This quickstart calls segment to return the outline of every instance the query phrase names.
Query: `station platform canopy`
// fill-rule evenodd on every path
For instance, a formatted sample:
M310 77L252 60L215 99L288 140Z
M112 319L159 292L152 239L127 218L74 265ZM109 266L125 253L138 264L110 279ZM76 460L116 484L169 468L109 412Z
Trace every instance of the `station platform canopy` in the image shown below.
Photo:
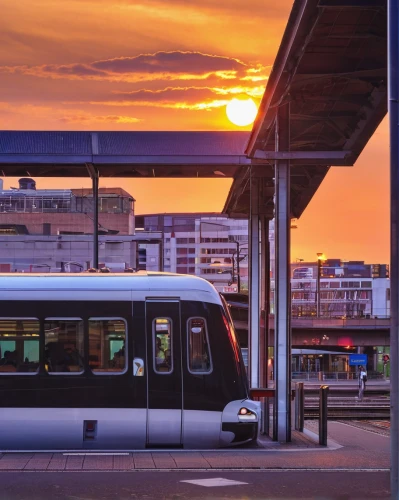
M290 103L290 149L292 153L291 167L291 215L296 218L300 216L323 180L331 166L352 166L387 112L387 11L386 0L295 0L287 25L245 152L254 165L259 164L254 175L259 176L261 212L272 218L273 213L276 110L286 103ZM248 217L250 204L249 169L240 171L231 188L224 209L230 216Z
M215 178L236 176L240 167L251 164L244 153L250 132L135 132L92 132L22 131L0 131L0 175L8 176L57 177L88 177L86 165L91 164L97 169L100 177L188 177Z

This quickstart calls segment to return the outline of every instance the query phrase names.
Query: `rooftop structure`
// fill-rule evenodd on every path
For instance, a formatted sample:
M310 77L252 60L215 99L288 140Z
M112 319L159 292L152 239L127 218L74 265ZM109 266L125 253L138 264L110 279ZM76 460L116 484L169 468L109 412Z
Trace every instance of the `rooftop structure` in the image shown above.
M19 187L8 190L3 189L2 181L0 181L0 234L42 234L46 235L67 234L91 234L93 230L93 197L91 189L58 189L48 190L36 189L36 182L30 178L21 178L19 182ZM134 234L134 198L124 190L119 188L99 188L98 210L99 214L99 234L118 234L125 235Z

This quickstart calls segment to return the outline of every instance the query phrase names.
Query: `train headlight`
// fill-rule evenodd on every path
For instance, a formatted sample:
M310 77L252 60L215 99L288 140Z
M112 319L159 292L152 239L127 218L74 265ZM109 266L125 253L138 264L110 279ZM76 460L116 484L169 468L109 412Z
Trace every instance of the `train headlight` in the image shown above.
M257 414L245 407L241 407L238 413L238 417L239 421L253 421L257 419Z

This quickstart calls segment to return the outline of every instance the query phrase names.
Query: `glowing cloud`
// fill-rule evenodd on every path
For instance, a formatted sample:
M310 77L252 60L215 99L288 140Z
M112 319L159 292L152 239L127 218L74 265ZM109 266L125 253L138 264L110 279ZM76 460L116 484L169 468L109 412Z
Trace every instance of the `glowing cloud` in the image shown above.
M0 72L19 73L44 78L82 80L100 80L133 82L157 80L188 80L205 79L213 75L225 80L234 79L239 76L243 76L250 67L245 63L237 59L223 56L205 54L198 52L185 52L181 51L165 52L161 51L151 54L143 54L131 57L122 57L96 61L85 64L72 64L64 65L50 64L38 66L6 66L0 67Z

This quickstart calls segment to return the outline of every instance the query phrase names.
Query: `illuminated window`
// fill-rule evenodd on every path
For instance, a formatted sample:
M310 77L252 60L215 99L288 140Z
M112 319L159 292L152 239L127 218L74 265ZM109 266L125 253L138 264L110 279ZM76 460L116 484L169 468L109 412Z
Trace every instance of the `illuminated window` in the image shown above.
M167 374L172 373L173 369L172 342L172 321L168 318L156 318L153 322L153 365L155 373Z
M39 321L36 319L2 319L0 322L0 374L21 373L37 373L39 366Z
M89 365L93 373L100 374L105 373L123 373L126 369L126 333L127 329L125 320L117 318L89 318Z

